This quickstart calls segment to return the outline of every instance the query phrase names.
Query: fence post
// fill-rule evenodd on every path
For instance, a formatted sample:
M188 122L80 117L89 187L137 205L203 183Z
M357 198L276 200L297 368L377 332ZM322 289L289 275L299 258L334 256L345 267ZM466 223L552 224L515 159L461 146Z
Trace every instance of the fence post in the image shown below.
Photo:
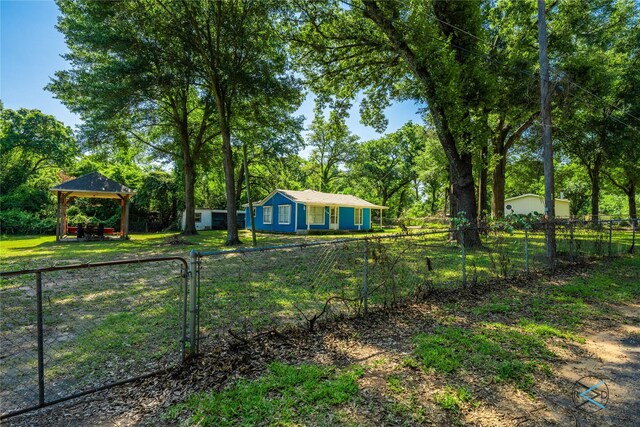
M528 275L530 270L529 267L529 257L528 238L528 230L525 226L525 262L526 272Z
M185 265L181 263L181 276L184 280L183 285L182 310L182 331L181 350L181 354L183 361L187 359L187 355L185 346L188 339L187 331L188 313L188 301L189 289L190 285L189 264Z
M462 283L463 287L466 286L466 257L464 240L464 236L463 227L459 225L458 229L458 233L460 233L461 250L462 272Z
M364 239L364 255L363 278L363 289L364 313L366 316L368 313L368 239Z
M608 254L610 258L612 255L612 229L613 221L611 220L609 220L609 229L608 248Z
M197 283L199 274L198 265L198 253L193 249L190 253L189 273L190 275L189 298L189 341L190 345L189 352L190 356L196 355L198 351L198 344L197 315L197 306L198 300L197 296L198 288Z
M43 315L42 292L42 273L39 271L35 273L36 277L36 300L37 320L37 358L38 380L38 396L39 406L43 406L45 403L45 393L44 370L44 334Z

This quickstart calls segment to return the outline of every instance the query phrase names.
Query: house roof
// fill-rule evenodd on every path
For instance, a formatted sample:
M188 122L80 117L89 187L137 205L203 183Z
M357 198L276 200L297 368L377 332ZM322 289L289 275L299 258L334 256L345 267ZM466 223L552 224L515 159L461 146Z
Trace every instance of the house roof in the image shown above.
M123 196L135 194L135 191L121 184L116 182L97 172L95 172L64 182L50 189L51 191L68 193L67 197L85 197L108 198L119 198Z
M544 197L539 195L528 193L526 194L525 194L505 199L505 203L508 201L524 198L529 197L533 197L541 199L544 199ZM555 201L564 201L569 202L569 199L555 198Z
M330 193L326 193L308 189L303 191L276 189L264 199L254 205L261 206L276 193L280 193L287 198L295 202L312 205L333 206L339 206L363 208L388 209L387 207L374 204L352 195Z

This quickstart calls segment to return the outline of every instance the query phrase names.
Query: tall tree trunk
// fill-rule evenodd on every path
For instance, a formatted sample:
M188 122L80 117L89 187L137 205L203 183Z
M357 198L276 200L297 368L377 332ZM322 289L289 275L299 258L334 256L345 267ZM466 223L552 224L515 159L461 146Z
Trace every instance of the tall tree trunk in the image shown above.
M404 189L400 192L399 197L399 199L397 212L397 216L399 219L402 215L403 210L404 206L405 199L406 193L406 189Z
M443 217L446 217L448 212L449 207L450 193L450 186L447 186L444 192L443 196L444 200L443 207Z
M598 154L595 159L593 166L590 171L591 185L591 219L595 221L599 219L599 208L600 186L600 174L602 162L602 155Z
M488 186L488 147L484 144L481 150L481 161L479 178L478 189L478 217L481 221L485 219L486 213L489 209L488 204L487 190Z
M195 184L195 166L191 158L185 151L184 159L183 163L184 175L185 201L185 225L182 234L187 235L192 235L197 234L195 223L195 198L194 194Z
M504 139L502 133L494 140L493 149L494 157L498 159L492 175L492 216L495 218L501 218L504 216L505 190L506 162L506 154L504 148Z
M461 163L457 179L453 181L453 198L455 198L457 208L456 213L463 212L465 217L470 221L471 226L464 234L464 245L468 247L475 247L482 246L477 228L474 227L476 218L477 206L475 194L475 189L472 170L471 158L471 154L463 154L461 157L466 160Z
M629 217L634 220L638 219L637 218L636 192L636 182L632 180L629 183L629 189L627 194L628 198L629 212Z
M228 124L224 123L221 128L223 155L223 167L225 174L225 186L227 214L227 238L225 244L226 246L236 245L241 243L238 236L237 219L237 210L235 186L234 173L234 165L232 151L230 132Z
M452 177L451 167L450 167L448 192L449 198L449 209L448 213L451 218L455 217L458 210L457 206L457 202L454 190L454 185Z
M450 168L453 189L452 206L456 202L457 208L454 212L464 211L466 217L475 224L477 209L475 190L472 169L472 158L470 154L460 153L456 145L456 137L450 128L449 117L446 113L444 104L437 95L435 80L426 66L426 61L417 55L402 34L394 25L394 21L387 18L377 2L370 0L364 0L364 16L372 20L387 37L395 50L400 56L419 83L424 92L440 142L445 152ZM474 246L481 246L481 241L477 229L470 229L465 236L465 245ZM440 16L444 21L449 17Z
M244 167L240 167L238 173L238 177L236 181L236 201L239 205L239 203L241 199L243 190L244 190L245 172Z
M492 175L492 216L499 219L505 215L504 209L505 201L505 190L507 155L509 150L527 129L533 124L540 113L534 112L511 133L512 126L508 124L505 127L504 118L501 118L498 126L497 133L492 142L493 152L493 157L498 160Z
M436 204L437 192L437 188L435 185L431 186L431 204L430 211L431 215L435 215L436 213ZM446 201L445 204L446 206Z

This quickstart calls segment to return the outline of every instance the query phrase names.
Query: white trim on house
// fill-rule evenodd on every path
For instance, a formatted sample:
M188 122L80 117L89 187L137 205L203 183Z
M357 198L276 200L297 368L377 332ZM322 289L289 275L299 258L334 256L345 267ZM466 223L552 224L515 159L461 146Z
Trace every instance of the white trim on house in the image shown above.
M291 205L287 204L283 204L285 205L278 205L278 224L281 225L290 225L291 223ZM286 217L286 222L282 219ZM283 214L283 212L286 212L286 215Z
M325 211L325 206L319 205L306 205L307 207L306 211L307 221L308 225L324 225L326 224ZM317 209L321 209L322 213L321 218L322 216L322 222L312 222L311 218L312 216L311 212L314 208Z
M263 224L272 224L273 220L273 207L271 206L263 206ZM267 216L267 212L269 213L268 217L268 221L266 220Z
M266 202L271 198L277 193L279 193L284 197L292 202L297 202L289 196L287 194L283 193L283 190L277 189L275 190L274 190L268 195L263 199L259 201L253 203L254 206L263 206L265 202ZM248 203L244 204L243 203L243 207L247 207Z
M354 208L354 225L362 226L363 225L364 213L364 208ZM359 223L357 219L358 217L357 212L359 212Z
M330 206L329 209L329 229L333 229L335 230L339 229L339 212L340 208L337 206ZM335 222L332 222L332 210L335 214Z
M295 205L294 218L294 231L298 230L297 214L298 210L298 204L296 201Z

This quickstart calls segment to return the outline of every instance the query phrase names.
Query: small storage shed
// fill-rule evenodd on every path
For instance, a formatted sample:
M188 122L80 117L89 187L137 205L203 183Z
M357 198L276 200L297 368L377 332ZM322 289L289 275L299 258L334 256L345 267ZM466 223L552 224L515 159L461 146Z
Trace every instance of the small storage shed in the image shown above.
M352 195L325 193L312 190L297 191L276 189L263 200L253 204L256 230L288 233L305 232L309 230L371 230L371 213L372 209L383 210L388 207L376 205ZM248 205L244 205L246 209L246 228L251 228L251 220Z
M219 230L227 228L227 210L217 210L213 209L195 208L195 220L196 230ZM238 209L237 214L238 229L244 228L245 220L245 212ZM181 218L181 229L184 230L186 222L185 210L184 212L183 210Z
M505 207L504 211L507 215L511 213L526 215L536 212L540 214L544 214L544 197L533 194L526 194L506 199L505 200ZM570 218L570 207L569 200L565 199L555 198L555 216L558 218Z

